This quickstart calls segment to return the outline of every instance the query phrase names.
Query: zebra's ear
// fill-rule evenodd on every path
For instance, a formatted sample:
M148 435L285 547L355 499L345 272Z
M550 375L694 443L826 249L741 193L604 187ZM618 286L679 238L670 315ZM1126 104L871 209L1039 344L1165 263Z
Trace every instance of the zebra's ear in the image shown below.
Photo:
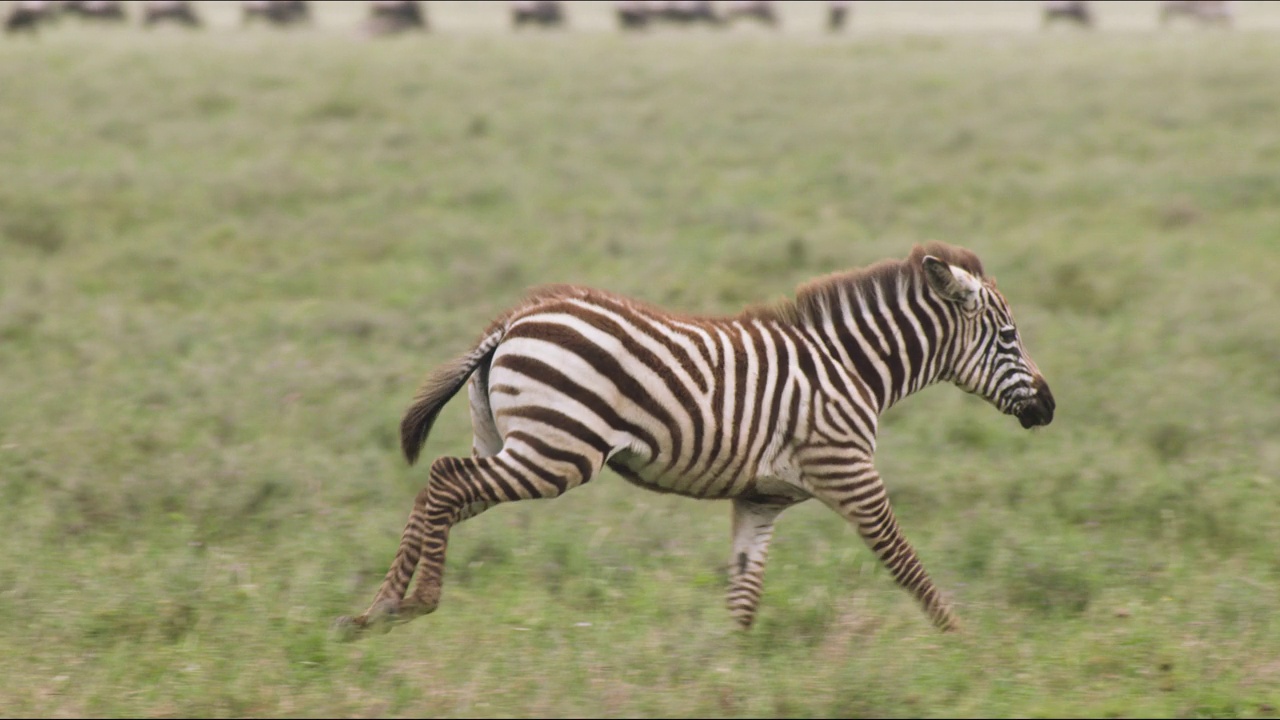
M979 283L971 274L960 268L954 267L929 254L922 259L922 265L925 277L930 287L944 299L961 305L968 306L975 302L978 294Z

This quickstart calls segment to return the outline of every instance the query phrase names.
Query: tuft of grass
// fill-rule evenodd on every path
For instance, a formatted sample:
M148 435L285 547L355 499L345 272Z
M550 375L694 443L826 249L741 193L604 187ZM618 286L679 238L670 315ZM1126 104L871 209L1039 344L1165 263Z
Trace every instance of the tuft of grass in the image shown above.
M67 241L67 232L59 217L59 209L54 205L43 200L19 204L10 202L3 205L3 220L0 220L0 236L7 242L19 248L28 248L45 255L53 255L62 250Z
M1049 617L1075 617L1085 613L1096 595L1095 582L1091 569L1079 566L1080 561L1078 553L1051 548L1034 548L1018 547L1015 551L1006 570L1006 592L1011 606Z

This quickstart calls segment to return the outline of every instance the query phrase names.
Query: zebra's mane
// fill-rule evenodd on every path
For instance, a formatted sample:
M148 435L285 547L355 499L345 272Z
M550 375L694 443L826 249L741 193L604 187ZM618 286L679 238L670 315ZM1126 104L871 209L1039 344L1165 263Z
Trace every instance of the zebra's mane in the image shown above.
M994 280L985 276L981 261L974 253L964 248L934 241L923 245L916 245L905 260L886 259L864 268L836 272L809 281L797 287L795 299L783 299L773 303L750 306L734 316L719 318L683 314L629 297L590 287L568 284L550 284L532 288L521 303L513 307L490 324L486 334L502 326L514 317L525 313L537 306L564 299L580 299L627 307L659 316L673 317L691 323L729 319L755 319L794 323L817 317L834 303L839 303L839 292L859 294L875 286L892 289L904 274L915 278L922 274L922 260L925 255L931 255L947 263L964 269L980 280L994 285Z
M742 314L747 317L780 320L786 322L802 322L820 316L823 310L839 303L842 291L855 297L876 287L892 290L903 276L910 284L922 275L922 260L927 255L931 255L946 263L962 268L980 280L994 285L994 279L986 276L980 259L971 250L935 241L923 245L917 244L905 260L885 259L863 268L835 272L809 281L799 286L794 300L785 300L773 305L749 308Z
M510 309L492 323L486 332L490 332L508 322L511 318L523 314L536 307L562 300L578 299L637 310L661 317L670 317L693 323L707 320L709 318L684 314L627 296L592 287L569 284L546 284L531 288L526 294L522 302Z

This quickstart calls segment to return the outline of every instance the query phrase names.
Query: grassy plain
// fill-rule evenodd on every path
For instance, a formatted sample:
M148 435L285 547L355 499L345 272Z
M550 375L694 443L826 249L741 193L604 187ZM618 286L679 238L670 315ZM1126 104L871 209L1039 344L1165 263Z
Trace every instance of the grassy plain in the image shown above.
M373 42L358 37L356 3L324 4L312 29L239 28L234 6L205 4L208 30L89 28L68 21L37 38L0 40L0 710L0 716L1058 716L1267 717L1280 713L1280 101L1280 6L1241 2L1235 30L1156 29L1153 3L1105 3L1100 31L1039 30L1036 3L864 3L843 36L823 33L818 2L788 8L783 31L670 29L627 38L614 31L606 2L573 8L568 31L511 33L501 3L430 3L434 32ZM464 349L492 316L544 281L593 284L687 311L721 313L784 296L808 277L906 254L912 243L934 237L974 248L997 277L1060 404L1055 423L1034 433L951 387L930 388L886 416L878 460L903 527L968 627L962 636L940 636L841 520L817 504L792 509L779 520L758 627L739 634L722 606L729 508L642 492L609 475L556 501L501 506L455 531L440 612L355 645L330 641L330 620L365 607L387 566L424 470L404 466L397 447L397 421L424 372ZM464 401L449 405L423 455L464 454L470 445Z

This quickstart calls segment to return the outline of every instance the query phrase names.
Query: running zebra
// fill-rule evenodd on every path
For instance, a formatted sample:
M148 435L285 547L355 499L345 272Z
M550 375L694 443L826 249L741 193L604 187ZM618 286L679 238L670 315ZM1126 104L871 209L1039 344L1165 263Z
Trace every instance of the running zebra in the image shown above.
M800 287L794 300L722 318L681 316L598 290L572 286L545 287L492 323L472 350L428 376L401 422L402 450L414 464L441 407L468 382L473 431L473 457L440 457L430 465L429 482L417 496L394 561L366 614L337 621L346 633L431 613L439 603L450 527L504 501L556 497L597 477L604 466L642 488L695 498L732 500L732 544L728 596L729 612L744 629L754 621L775 520L785 508L815 497L849 520L901 587L912 593L941 631L957 629L957 621L896 523L884 486L873 462L878 416L894 403L933 382L948 381L1017 417L1025 429L1050 423L1056 406L1048 385L1023 347L1007 303L972 252L940 243L914 247L905 261L885 260L868 268L830 275ZM412 596L405 597L415 569L418 577Z

